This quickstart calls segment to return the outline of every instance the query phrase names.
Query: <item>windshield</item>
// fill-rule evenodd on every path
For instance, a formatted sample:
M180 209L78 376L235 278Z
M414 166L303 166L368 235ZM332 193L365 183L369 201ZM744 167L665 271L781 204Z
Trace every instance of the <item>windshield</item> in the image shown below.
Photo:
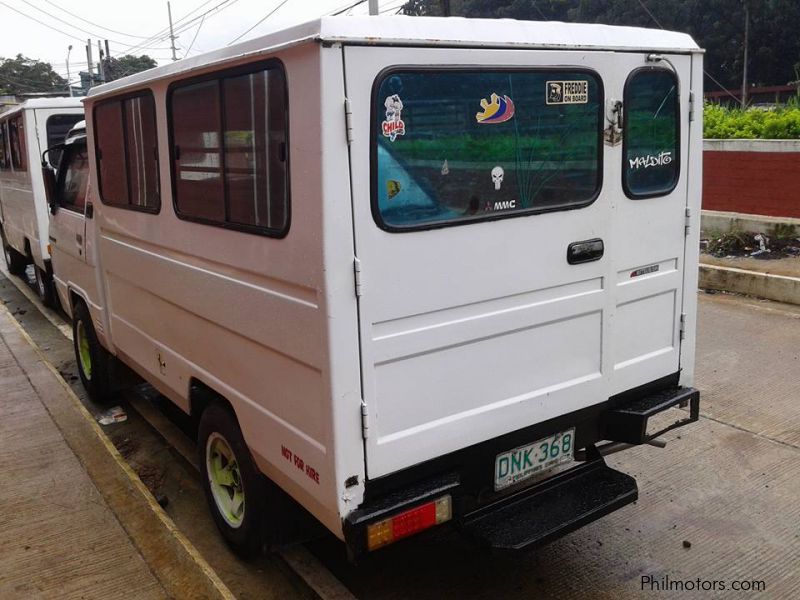
M375 153L373 159L376 213L380 224L389 229L408 229L576 207L592 202L600 186L601 173L600 162L602 87L596 75L578 70L475 71L460 70L395 71L384 77L378 86L373 108Z

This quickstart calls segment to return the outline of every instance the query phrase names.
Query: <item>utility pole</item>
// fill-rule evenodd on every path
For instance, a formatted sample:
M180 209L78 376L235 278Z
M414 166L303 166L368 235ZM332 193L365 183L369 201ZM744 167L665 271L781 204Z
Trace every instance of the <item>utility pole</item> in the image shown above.
M104 54L102 48L101 41L99 40L97 41L98 53L98 70L100 78L101 83L106 83L105 71L104 58Z
M747 105L748 77L748 57L749 35L749 3L745 0L744 5L745 21L744 44L743 70L742 91L741 104L744 109Z
M104 41L105 49L105 53L106 59L110 59L111 57L110 51L109 48L109 42L107 39Z
M87 68L89 76L89 87L91 88L94 83L93 67L92 52L92 44L91 39L87 39L86 51L87 59Z
M442 8L443 16L447 17L451 16L451 9L450 0L442 0Z
M69 45L66 60L67 81L68 87L69 96L71 97L73 96L73 92L71 84L71 79L69 63L69 59L71 51L73 47L72 45Z
M175 44L175 40L176 38L174 34L173 27L170 2L167 2L168 9L169 25L171 45L172 55L172 60L177 61L176 49Z
M378 16L379 14L379 4L378 0L369 0L368 7L369 5L369 15L374 16Z

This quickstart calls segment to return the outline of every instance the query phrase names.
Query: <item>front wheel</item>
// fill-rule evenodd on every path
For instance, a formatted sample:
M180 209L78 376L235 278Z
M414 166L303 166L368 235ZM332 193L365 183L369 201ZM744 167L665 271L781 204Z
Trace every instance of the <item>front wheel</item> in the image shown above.
M262 504L266 491L265 479L256 467L244 440L236 418L231 411L220 405L214 403L202 413L198 431L198 448L205 494L215 522L228 545L240 556L247 557L258 553L264 545Z
M39 298L46 307L55 307L55 297L54 284L52 279L44 269L34 266L35 276L36 291Z
M89 311L85 303L77 300L73 310L73 337L74 349L80 378L91 399L97 403L106 403L112 398L112 386L110 372L111 355L98 341Z

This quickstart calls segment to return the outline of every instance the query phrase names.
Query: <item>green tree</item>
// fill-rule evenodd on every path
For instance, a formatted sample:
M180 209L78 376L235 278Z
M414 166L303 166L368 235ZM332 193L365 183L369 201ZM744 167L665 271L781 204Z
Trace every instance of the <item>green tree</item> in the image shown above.
M154 59L146 55L139 56L125 55L118 58L113 57L104 60L104 68L106 81L112 81L130 75L156 67L157 63Z
M28 58L19 54L14 58L0 58L0 95L16 95L30 93L65 92L67 82L54 71L49 63Z

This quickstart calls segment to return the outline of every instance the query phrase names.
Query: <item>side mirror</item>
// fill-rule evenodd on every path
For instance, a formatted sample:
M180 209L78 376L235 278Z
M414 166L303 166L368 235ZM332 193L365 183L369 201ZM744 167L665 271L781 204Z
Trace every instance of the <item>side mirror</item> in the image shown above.
M42 177L44 185L46 199L49 206L51 214L55 214L58 208L58 204L56 194L56 177L55 170L45 161L42 162Z

